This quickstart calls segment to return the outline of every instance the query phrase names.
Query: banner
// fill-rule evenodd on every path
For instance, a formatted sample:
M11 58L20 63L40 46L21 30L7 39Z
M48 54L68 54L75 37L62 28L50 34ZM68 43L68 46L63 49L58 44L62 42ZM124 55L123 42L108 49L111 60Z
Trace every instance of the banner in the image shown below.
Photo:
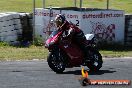
M56 15L61 13L61 14L65 15L65 16L67 20L72 22L73 23L77 26L84 31L85 34L91 33L96 35L98 37L96 38L103 39L109 41L113 41L122 42L123 44L124 40L124 30L125 20L124 11L118 10L106 10L82 11L64 10L47 9L37 8L36 7L35 14L35 31L36 35L42 37L44 39L47 37L45 36L49 36L52 31L56 29L56 26L54 22L53 22L49 20L54 20L54 19Z

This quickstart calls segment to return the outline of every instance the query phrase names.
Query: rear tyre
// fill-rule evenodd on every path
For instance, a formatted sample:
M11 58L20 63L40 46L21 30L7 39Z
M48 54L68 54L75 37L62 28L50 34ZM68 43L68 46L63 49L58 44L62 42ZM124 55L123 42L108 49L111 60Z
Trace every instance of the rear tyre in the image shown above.
M94 72L99 70L102 66L103 62L101 54L96 50L94 50L94 51L90 53L90 62L87 63L87 67L91 70L90 71Z
M47 61L49 66L54 72L59 73L63 73L63 72L65 69L65 64L63 60L63 57L61 56L60 57L57 55L61 55L57 53L58 52L53 53L55 52L50 52L48 56Z

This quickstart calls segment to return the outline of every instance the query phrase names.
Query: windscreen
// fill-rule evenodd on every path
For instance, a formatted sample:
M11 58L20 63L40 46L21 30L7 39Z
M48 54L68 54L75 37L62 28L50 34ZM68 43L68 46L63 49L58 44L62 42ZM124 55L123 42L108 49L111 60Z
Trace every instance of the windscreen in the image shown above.
M56 30L54 31L53 31L49 37L50 38L55 36L55 35L60 31Z

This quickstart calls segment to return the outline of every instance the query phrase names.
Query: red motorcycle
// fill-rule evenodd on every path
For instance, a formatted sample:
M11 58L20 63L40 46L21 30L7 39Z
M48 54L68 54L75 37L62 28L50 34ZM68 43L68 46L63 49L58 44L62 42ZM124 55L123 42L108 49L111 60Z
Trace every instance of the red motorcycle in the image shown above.
M65 69L66 68L71 67L75 67L82 66L80 65L86 66L88 67L90 71L98 71L102 66L103 60L102 62L102 57L98 50L97 50L95 45L94 36L93 34L89 34L85 35L87 40L84 42L86 43L84 43L88 51L88 56L90 57L84 57L84 54L82 50L74 43L69 39L64 37L63 36L63 32L61 31L56 30L55 32L54 30L46 41L45 43L45 47L48 48L49 52L49 54L47 60L49 66L54 72L58 73L62 73Z

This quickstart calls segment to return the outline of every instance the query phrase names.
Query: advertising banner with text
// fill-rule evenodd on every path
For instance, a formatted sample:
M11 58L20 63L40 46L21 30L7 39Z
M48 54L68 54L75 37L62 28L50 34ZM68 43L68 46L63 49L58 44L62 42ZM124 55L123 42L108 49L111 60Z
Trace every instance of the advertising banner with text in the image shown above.
M36 36L39 36L43 38L44 39L48 36L49 36L52 31L56 29L56 25L55 25L54 21L50 21L54 19L56 15L61 13L61 14L65 15L65 16L67 20L72 22L73 23L77 26L84 31L85 34L91 33L96 35L97 38L104 39L109 41L113 41L124 42L124 30L125 20L124 11L116 10L107 10L89 11L80 11L64 10L44 9L40 8L36 8L35 13L35 32Z

